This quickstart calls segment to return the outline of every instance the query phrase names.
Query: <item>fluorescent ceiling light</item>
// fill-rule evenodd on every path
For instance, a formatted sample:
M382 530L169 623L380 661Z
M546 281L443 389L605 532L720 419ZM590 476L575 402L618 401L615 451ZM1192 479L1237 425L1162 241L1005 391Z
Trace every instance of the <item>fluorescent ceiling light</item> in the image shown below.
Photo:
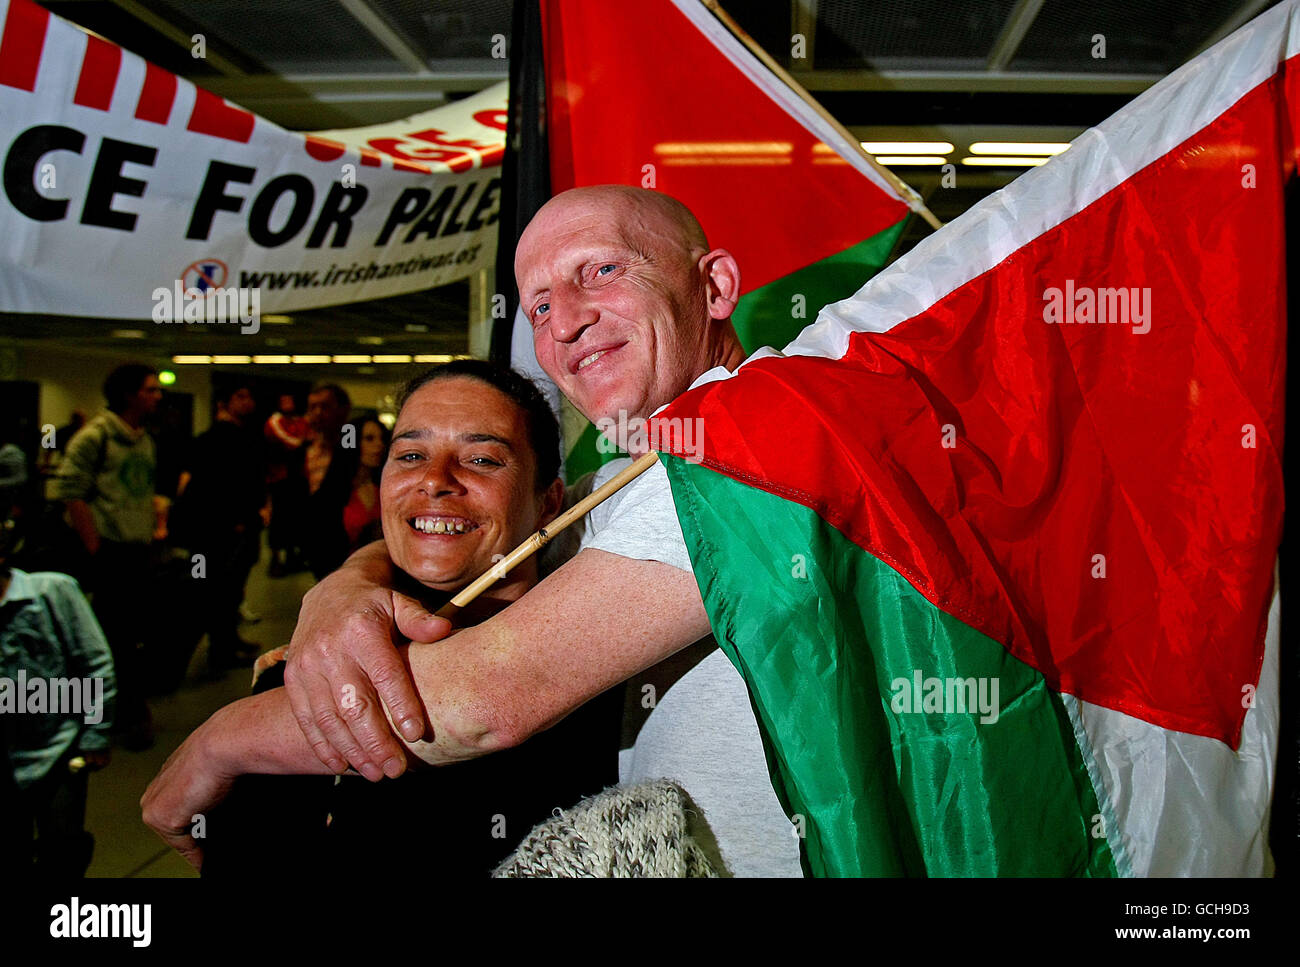
M961 164L971 166L1012 167L1026 167L1039 166L1049 160L1045 157L1001 157L984 156L980 157L964 157Z
M1053 142L999 142L990 141L972 143L969 149L972 155L1011 155L1052 156L1062 153L1069 147L1069 143Z
M792 152L794 146L789 142L671 142L656 144L653 149L656 154L667 155L759 155L788 154Z
M948 154L954 150L954 144L947 142L935 142L883 141L881 142L861 142L862 147L868 152L874 155L886 154L891 155L917 155Z
M947 158L940 156L884 155L874 157L877 163L887 166L939 166L947 163Z

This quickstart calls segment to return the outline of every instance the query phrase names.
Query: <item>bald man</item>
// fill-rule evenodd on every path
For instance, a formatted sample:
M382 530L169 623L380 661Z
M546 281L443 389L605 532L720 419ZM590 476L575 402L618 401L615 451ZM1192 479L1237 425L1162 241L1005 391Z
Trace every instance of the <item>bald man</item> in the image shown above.
M704 812L727 870L744 875L800 875L797 839L774 798L744 683L713 642L662 466L658 464L593 514L580 552L532 590L482 624L459 631L453 644L394 647L395 630L415 642L435 642L449 634L450 626L395 590L392 566L382 541L364 550L306 595L286 670L286 690L244 700L218 712L171 757L142 800L146 821L196 866L201 854L188 832L192 817L220 799L237 774L342 772L350 765L373 780L402 774L411 755L436 766L514 746L617 683L652 669L639 691L653 709L622 769L624 779L676 777ZM532 326L537 359L554 382L588 419L630 424L647 418L692 386L727 374L746 358L729 319L740 293L740 269L728 250L711 247L687 208L666 195L617 185L563 192L541 209L520 238L515 265L522 310Z

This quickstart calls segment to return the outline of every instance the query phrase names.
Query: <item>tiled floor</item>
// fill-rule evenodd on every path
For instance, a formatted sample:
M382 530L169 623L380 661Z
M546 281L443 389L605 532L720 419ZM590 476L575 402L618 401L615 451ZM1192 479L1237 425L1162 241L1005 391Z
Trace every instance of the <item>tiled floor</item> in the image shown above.
M203 681L200 676L206 667L206 638L193 657L185 683L173 695L150 700L158 740L151 750L136 753L115 746L110 766L90 778L86 826L96 837L95 853L87 875L91 877L175 877L198 876L179 856L167 848L141 820L139 800L145 788L174 749L218 707L248 694L251 669L234 670L217 681ZM289 642L302 596L313 582L308 572L272 580L266 574L267 556L265 552L254 570L247 587L247 605L263 617L258 623L241 625L240 635L267 648Z

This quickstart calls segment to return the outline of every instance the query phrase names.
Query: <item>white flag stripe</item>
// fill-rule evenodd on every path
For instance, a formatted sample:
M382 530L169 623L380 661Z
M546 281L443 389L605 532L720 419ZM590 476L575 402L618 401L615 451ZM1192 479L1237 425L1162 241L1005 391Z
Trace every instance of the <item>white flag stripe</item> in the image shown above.
M1290 0L1264 13L1151 88L1107 120L1079 136L1067 151L1024 173L1004 189L984 199L867 282L854 296L823 308L815 321L784 349L785 354L841 358L853 331L881 332L914 317L1098 199L1214 121L1251 90L1277 73L1281 63L1300 52L1300 0Z

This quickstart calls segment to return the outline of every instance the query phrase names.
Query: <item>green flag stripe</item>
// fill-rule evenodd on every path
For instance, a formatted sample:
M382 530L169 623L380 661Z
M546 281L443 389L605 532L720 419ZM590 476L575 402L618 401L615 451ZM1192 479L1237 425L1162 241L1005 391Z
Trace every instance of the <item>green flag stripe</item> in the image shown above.
M1116 875L1094 792L1063 703L1038 674L994 641L933 606L892 569L855 545L808 508L675 458L664 458L697 578L717 641L748 682L777 793L788 814L805 830L805 865L813 875ZM901 707L913 703L918 672L924 698L919 709Z
M566 456L564 470L566 483L572 484L585 474L596 470L605 463L625 455L616 450L611 446L606 448L611 452L602 452L598 445L599 432L593 424L587 423Z
M906 219L902 219L894 225L849 248L803 267L743 296L732 316L732 322L747 354L764 345L782 348L797 336L802 329L813 321L822 307L850 296L882 268L903 229Z

